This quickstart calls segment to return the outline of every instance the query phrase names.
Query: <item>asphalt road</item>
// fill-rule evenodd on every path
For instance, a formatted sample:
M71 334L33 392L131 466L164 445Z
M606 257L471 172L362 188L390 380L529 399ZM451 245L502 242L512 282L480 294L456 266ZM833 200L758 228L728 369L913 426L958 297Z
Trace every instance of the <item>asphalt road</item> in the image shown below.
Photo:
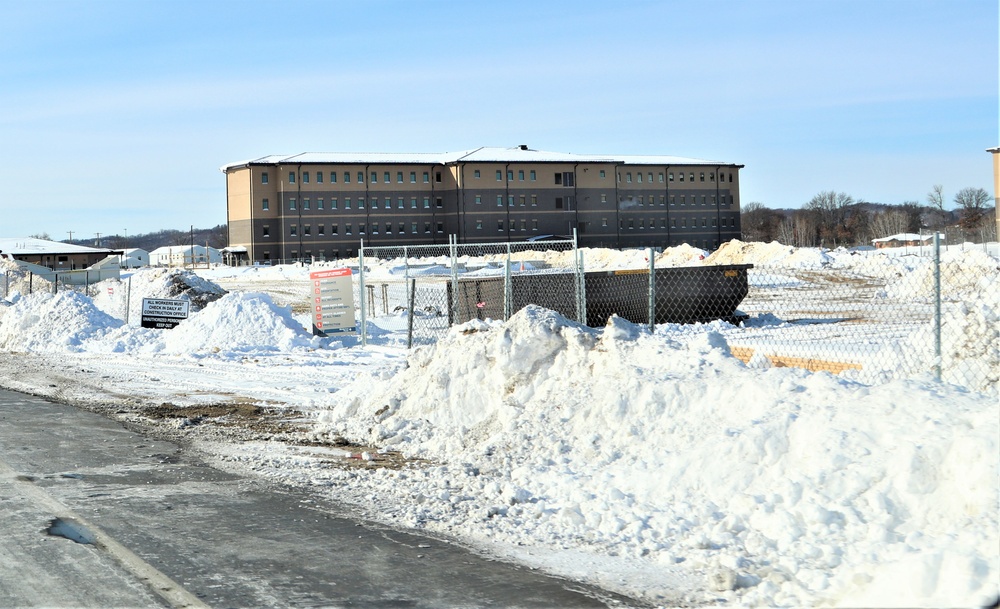
M336 505L324 504L304 492L277 487L210 468L173 444L144 437L96 414L12 392L0 392L0 607L343 607L348 608L473 607L617 607L630 605L629 600L503 563L491 561L438 540L352 520Z

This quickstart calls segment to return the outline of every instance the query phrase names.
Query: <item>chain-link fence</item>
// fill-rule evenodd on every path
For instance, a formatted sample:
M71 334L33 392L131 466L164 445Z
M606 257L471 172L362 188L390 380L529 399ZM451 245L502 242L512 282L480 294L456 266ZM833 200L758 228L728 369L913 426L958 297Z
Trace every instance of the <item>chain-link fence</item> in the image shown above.
M996 389L1000 370L1000 291L996 287L1000 273L996 259L982 252L954 252L942 257L937 248L928 248L929 256L911 258L902 265L879 264L788 266L737 264L656 267L654 250L647 250L626 268L596 270L572 241L544 244L567 252L556 265L537 259L539 244L532 243L375 248L362 248L365 259L379 259L380 272L363 271L360 282L365 286L365 311L377 334L407 330L407 345L432 343L452 325L475 319L504 320L528 304L538 304L593 327L602 327L613 314L656 331L659 324L729 321L731 325L720 327L734 354L752 367L790 366L829 371L867 384L923 372L974 389ZM378 340L369 330L363 340Z

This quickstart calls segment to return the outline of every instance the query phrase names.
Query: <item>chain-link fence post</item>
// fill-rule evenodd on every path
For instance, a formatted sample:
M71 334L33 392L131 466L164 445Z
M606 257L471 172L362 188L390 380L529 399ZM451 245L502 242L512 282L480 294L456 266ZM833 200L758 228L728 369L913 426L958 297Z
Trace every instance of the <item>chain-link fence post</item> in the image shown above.
M450 306L452 312L457 312L459 307L458 273L457 262L457 252L458 248L456 235L450 235L449 240L449 246L451 262L451 288L452 296Z
M935 377L940 382L942 374L941 319L941 303L942 295L941 291L940 262L940 239L939 234L936 230L933 239L933 244L934 254L933 259L934 291L934 347Z
M651 248L647 248L648 266L649 277L648 286L648 327L651 334L655 329L655 296L656 292L655 281L655 265L654 250Z
M407 270L407 274L408 302L407 339L407 349L411 349L413 345L413 333L414 315L416 295L416 278L409 278Z
M584 270L583 252L577 249L575 240L573 252L575 277L576 281L575 287L577 322L585 326L587 322L585 275Z
M126 326L129 322L130 301L131 293L131 285L132 279L131 274L127 280L126 288L125 307L125 313L124 317Z
M366 305L365 300L366 296L365 283L364 245L363 238L361 240L358 252L359 256L359 284L360 322L361 330L360 334L362 348L367 345Z
M507 321L511 315L512 302L511 255L510 243L506 243L506 254L504 276L504 315L503 320Z

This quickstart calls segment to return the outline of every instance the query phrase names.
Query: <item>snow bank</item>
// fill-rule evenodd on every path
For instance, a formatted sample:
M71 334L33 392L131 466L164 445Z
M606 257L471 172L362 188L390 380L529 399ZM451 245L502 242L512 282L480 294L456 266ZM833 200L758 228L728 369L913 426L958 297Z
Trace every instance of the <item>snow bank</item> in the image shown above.
M104 313L95 306L90 298L74 291L67 290L54 295L49 293L37 292L21 298L11 306L0 310L0 348L11 351L84 351L86 342L99 339L123 325L122 321Z
M360 482L375 494L400 493L395 505L409 524L467 534L482 541L587 549L598 554L624 556L665 571L685 569L707 576L706 586L732 602L749 605L870 605L894 598L912 607L983 603L995 593L1000 566L997 508L998 423L994 404L984 396L904 380L871 389L824 373L813 374L791 369L749 370L731 355L721 334L708 330L685 345L614 318L602 333L581 327L548 310L528 306L503 325L466 324L434 346L412 351L406 369L389 377L360 380L317 415L319 433L343 435L432 461L437 466L399 471L382 470ZM670 593L653 585L646 593L653 601Z
M124 278L103 281L93 286L94 301L97 306L110 314L122 319L126 318L126 302L129 308L127 315L130 325L140 325L142 298L177 299L188 300L191 304L191 311L197 312L227 292L220 286L188 270L176 268L149 268L139 270Z
M289 308L275 305L270 296L258 293L229 294L209 304L201 311L163 334L164 351L168 353L218 353L222 356L235 353L286 352L298 349L318 347L322 341L309 333L293 317Z

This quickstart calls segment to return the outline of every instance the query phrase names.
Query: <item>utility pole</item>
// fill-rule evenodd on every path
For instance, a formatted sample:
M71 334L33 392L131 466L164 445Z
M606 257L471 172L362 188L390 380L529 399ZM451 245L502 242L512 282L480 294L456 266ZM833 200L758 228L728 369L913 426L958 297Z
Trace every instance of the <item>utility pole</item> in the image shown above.
M101 233L95 233L96 237L96 247L100 247L100 241Z
M73 239L73 237L72 236L74 231L67 231L69 235L69 241L72 241Z

